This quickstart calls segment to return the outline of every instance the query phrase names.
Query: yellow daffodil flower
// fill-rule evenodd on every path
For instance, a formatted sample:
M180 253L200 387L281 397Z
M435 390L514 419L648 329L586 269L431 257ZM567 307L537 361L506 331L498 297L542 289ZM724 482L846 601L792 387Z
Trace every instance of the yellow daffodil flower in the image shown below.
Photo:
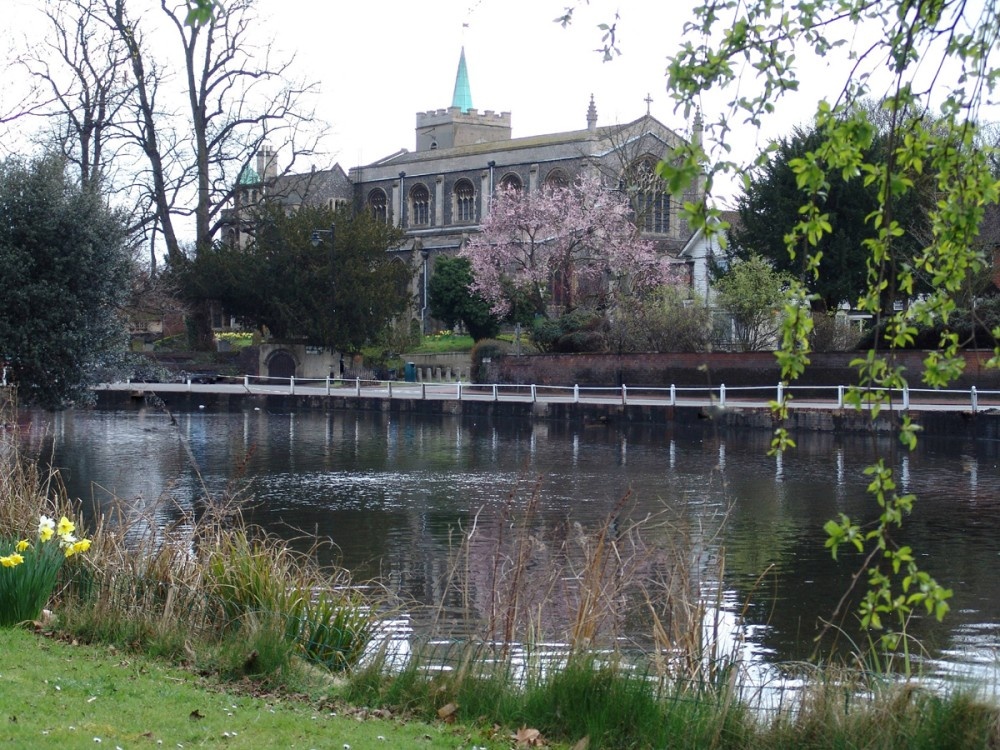
M75 530L75 524L69 520L66 516L62 516L56 529L56 533L61 537L66 538L67 536L72 535Z
M18 553L13 553L9 555L0 557L0 564L4 567L16 567L24 562L24 558Z
M16 548L16 552L22 552L31 547L29 540L22 540L17 543Z

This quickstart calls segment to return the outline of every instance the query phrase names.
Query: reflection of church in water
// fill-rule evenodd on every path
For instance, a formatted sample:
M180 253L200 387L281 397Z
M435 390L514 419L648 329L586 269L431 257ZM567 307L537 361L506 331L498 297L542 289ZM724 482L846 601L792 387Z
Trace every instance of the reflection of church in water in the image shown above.
M474 109L464 49L459 61L451 107L416 114L415 150L402 149L366 165L351 168L346 175L340 166L303 174L277 176L273 151L258 154L258 174L249 169L241 179L241 200L248 202L264 193L293 207L304 203L326 205L350 204L404 230L407 239L395 253L401 262L409 262L415 270L414 290L419 314L424 274L432 271L436 256L456 253L477 229L489 210L491 197L500 185L531 191L548 184L567 185L588 170L598 174L608 189L624 191L630 199L639 229L663 251L687 269L687 278L700 292L704 275L697 243L677 210L684 201L701 202L700 185L683 196L668 196L654 172L655 165L686 141L647 112L642 118L623 124L599 126L596 103L591 96L583 129L513 139L511 113ZM239 242L239 227L230 226L228 238ZM701 137L701 119L695 118L694 138Z

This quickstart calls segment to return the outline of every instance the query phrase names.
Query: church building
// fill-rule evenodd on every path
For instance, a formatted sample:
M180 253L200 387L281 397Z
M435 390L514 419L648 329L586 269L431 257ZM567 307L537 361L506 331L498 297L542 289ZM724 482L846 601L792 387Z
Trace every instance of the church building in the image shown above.
M511 113L474 109L464 47L459 60L451 107L416 113L413 151L403 148L372 163L351 168L345 176L340 166L305 174L273 176L273 152L258 156L258 173L249 179L241 192L260 189L292 206L304 203L335 205L350 201L357 211L365 210L404 231L407 240L394 254L414 267L415 318L426 333L428 322L426 280L437 257L456 254L476 231L489 210L491 198L500 186L533 191L544 185L568 185L584 172L596 173L607 189L623 191L630 201L639 230L664 254L675 260L690 282L701 275L692 267L694 260L686 251L693 234L678 210L684 201L701 202L701 184L682 196L667 196L654 166L686 141L648 113L633 121L621 124L599 125L597 102L581 103L581 128L572 131L513 138ZM695 118L692 137L701 138L701 119ZM238 226L231 226L229 238L238 238Z

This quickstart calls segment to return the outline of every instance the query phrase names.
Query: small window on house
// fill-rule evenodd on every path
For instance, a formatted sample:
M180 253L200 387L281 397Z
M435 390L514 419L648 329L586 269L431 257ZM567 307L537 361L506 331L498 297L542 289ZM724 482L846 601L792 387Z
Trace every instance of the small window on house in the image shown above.
M475 220L475 190L471 182L463 179L457 182L454 189L455 207L456 222L471 222Z
M369 192L367 203L373 217L377 222L384 223L388 223L387 200L386 193L380 189L376 189Z
M521 191L522 187L522 183L520 178L517 174L509 173L504 175L499 184L501 190L508 190Z
M418 184L413 187L410 192L410 218L412 226L425 226L429 225L429 217L430 195L428 189L423 184Z

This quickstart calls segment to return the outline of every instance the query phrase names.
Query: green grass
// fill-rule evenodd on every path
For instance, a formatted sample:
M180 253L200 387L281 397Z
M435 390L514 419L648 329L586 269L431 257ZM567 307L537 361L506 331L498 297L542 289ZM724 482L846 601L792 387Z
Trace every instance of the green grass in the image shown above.
M471 336L454 334L447 332L424 336L420 345L407 353L414 354L432 354L469 352L473 348L474 342Z
M488 738L465 727L388 718L359 719L362 714L317 698L310 700L272 695L253 695L229 689L159 661L102 647L75 646L18 629L1 629L0 638L0 746L43 748L222 747L236 749L342 748L346 743L354 750L397 748L464 749L475 745L493 750L511 746L507 737Z

